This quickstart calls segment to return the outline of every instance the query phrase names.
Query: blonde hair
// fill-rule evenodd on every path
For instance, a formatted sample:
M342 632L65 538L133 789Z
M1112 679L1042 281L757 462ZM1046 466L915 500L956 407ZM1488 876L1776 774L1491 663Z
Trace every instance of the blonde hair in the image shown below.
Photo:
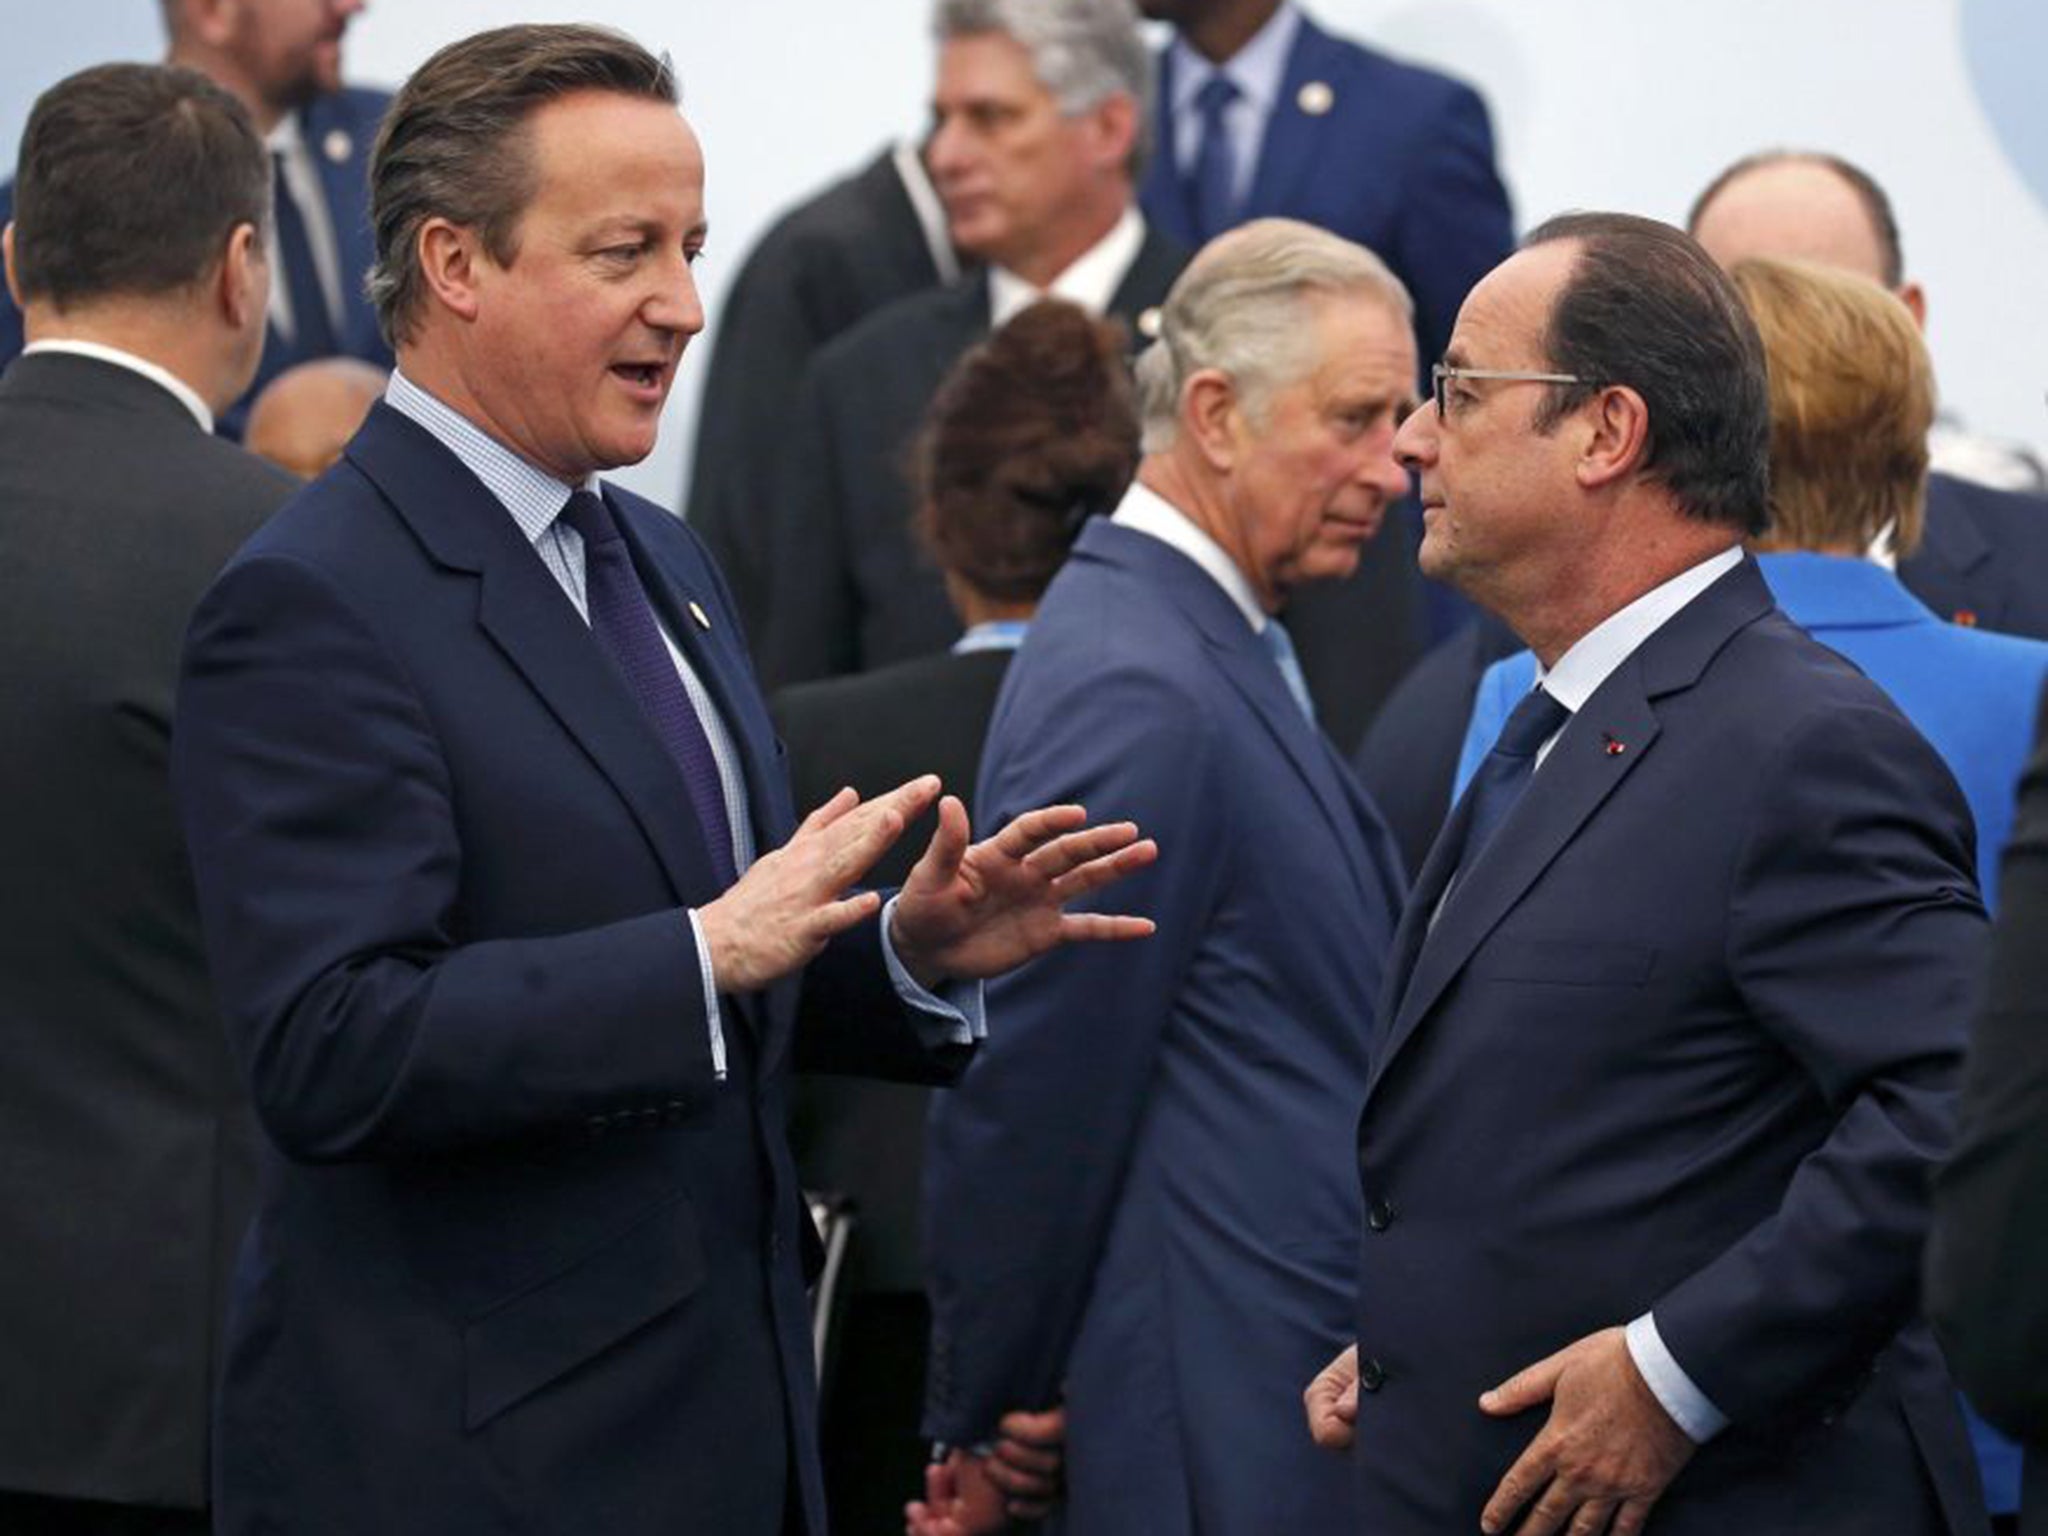
M1768 366L1771 419L1770 523L1760 542L1767 548L1806 549L1866 548L1890 526L1895 553L1908 554L1920 541L1928 465L1927 436L1936 409L1931 362L1912 314L1896 296L1866 278L1809 263L1757 258L1737 263L1731 274L1762 335Z

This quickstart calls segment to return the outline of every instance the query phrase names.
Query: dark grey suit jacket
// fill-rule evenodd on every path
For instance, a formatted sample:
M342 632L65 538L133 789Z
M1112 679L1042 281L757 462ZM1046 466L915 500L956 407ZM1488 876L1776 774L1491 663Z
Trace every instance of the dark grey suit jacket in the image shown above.
M236 548L296 487L289 477L208 434L164 388L125 368L73 355L20 357L0 380L0 784L0 1066L0 1349L9 1386L0 1396L0 1489L84 1499L196 1507L206 1502L208 1389L228 1267L252 1201L252 1135L204 969L192 889L167 782L167 755L180 644L196 599Z
M837 182L783 215L751 251L724 300L701 404L686 515L726 576L752 640L758 642L768 583L769 515L774 468L787 439L789 418L806 368L818 349L872 312L942 280L891 150L885 149L856 174Z
M764 637L763 671L770 687L875 667L944 649L961 633L937 569L912 539L907 457L929 403L953 362L990 331L986 276L977 276L902 300L873 315L820 352L804 381L792 441L784 441L773 515L773 580ZM1112 300L1109 311L1129 324L1162 301L1189 254L1166 237L1150 231Z

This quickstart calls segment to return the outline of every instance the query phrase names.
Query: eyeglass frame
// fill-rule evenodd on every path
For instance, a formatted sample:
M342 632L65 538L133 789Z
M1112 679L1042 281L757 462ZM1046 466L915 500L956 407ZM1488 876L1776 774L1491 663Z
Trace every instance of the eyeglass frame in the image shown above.
M1546 372L1465 368L1438 362L1431 369L1432 394L1440 425L1447 419L1446 383L1455 379L1510 382L1532 382L1558 385L1573 384L1590 386L1595 381L1579 376Z

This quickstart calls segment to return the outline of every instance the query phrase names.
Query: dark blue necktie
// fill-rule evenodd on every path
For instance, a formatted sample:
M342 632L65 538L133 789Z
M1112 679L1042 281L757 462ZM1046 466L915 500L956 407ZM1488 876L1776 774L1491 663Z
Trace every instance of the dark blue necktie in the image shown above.
M680 769L706 842L721 891L734 882L735 872L730 821L716 761L707 736L657 624L652 609L609 506L589 490L572 493L560 517L581 536L584 547L587 600L592 630L627 682L633 696Z
M292 335L295 348L304 357L327 356L337 352L337 343L305 222L286 182L283 155L273 153L273 193L280 262L292 310Z
M1232 227L1235 222L1235 153L1224 121L1228 107L1241 95L1238 88L1227 76L1217 72L1205 82L1195 95L1201 130L1197 154L1190 179L1190 202L1199 244Z
M1527 693L1510 715L1495 744L1477 770L1467 794L1473 803L1458 867L1460 877L1482 855L1488 841L1516 804L1533 776L1537 752L1544 743L1567 723L1572 712L1538 686Z

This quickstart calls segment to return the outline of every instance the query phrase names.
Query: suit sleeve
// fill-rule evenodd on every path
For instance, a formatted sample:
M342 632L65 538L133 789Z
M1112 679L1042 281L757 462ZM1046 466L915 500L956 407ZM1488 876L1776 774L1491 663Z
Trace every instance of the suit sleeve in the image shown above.
M201 604L187 641L172 758L212 967L230 1037L268 1134L287 1155L309 1161L401 1158L541 1134L578 1134L621 1114L678 1116L702 1106L714 1087L698 959L682 909L658 911L559 935L466 942L458 899L462 856L451 781L430 723L401 668L324 578L294 561L258 558L234 565Z
M1485 103L1471 88L1447 80L1442 109L1416 140L1421 150L1411 169L1394 251L1382 253L1408 283L1416 308L1416 328L1425 368L1442 356L1465 296L1474 284L1512 252L1515 238L1508 196L1496 167L1493 137Z
M1795 723L1763 772L1733 864L1728 963L1740 1006L1792 1060L1831 1114L1831 1130L1798 1165L1775 1212L1654 1304L1656 1325L1680 1369L1734 1423L1756 1422L1854 1391L1876 1355L1919 1308L1919 1264L1928 1226L1928 1177L1951 1143L1955 1088L1984 940L1984 913L1976 892L1968 810L1944 765L1913 729L1891 711L1870 706Z
M2048 1277L2048 736L2037 732L2036 749L2022 785L2016 831L2006 850L2001 877L2002 907L1994 938L1986 1002L1977 1024L1965 1075L1957 1150L1937 1180L1928 1272L1930 1312L1959 1381L1985 1416L2038 1449L2048 1446Z
M1222 876L1217 822L1229 812L1214 793L1214 747L1201 703L1153 676L1129 670L1091 677L1086 689L1061 690L1056 708L997 720L978 798L998 823L1029 806L1079 800L1097 821L1133 818L1162 848L1157 865L1116 885L1112 907L1156 919L1157 933L1138 945L1079 945L1048 955L990 986L990 1037L957 1089L935 1100L928 1125L924 1223L933 1330L925 1429L934 1438L964 1444L990 1438L1001 1413L1055 1402L1154 1074L1158 1051Z

